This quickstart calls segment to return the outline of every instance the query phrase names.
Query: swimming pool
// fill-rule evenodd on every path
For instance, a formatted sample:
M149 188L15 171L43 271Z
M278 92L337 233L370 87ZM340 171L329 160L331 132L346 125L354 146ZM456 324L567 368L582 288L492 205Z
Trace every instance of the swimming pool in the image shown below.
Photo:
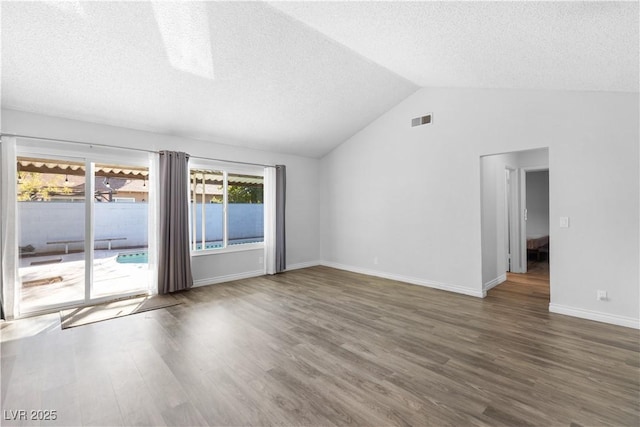
M116 260L118 263L122 263L126 264L131 263L148 263L148 252L139 252L137 253L122 253L117 256Z

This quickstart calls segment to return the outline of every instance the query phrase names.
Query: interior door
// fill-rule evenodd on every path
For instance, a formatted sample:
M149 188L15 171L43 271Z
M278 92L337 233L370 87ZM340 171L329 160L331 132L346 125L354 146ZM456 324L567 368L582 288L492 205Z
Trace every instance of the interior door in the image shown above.
M523 268L522 256L523 254L520 219L522 213L520 205L520 176L517 169L506 168L505 175L506 219L506 242L507 264L509 272L520 273L526 272L526 262ZM524 253L526 257L526 249Z

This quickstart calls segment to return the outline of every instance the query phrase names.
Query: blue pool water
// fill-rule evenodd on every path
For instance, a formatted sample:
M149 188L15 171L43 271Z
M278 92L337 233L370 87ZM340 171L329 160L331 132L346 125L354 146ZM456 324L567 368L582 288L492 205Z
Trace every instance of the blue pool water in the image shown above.
M115 260L119 263L148 263L148 252L138 252L140 253L135 253L119 254Z

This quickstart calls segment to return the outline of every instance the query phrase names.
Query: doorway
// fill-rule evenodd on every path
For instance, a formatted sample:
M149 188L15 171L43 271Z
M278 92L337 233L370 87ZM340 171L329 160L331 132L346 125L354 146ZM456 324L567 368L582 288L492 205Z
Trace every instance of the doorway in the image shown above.
M535 295L546 295L546 302L549 302L550 287L549 264L551 245L549 227L549 175L548 148L481 156L482 279L484 296L491 289L507 282L517 282L522 286L536 284Z

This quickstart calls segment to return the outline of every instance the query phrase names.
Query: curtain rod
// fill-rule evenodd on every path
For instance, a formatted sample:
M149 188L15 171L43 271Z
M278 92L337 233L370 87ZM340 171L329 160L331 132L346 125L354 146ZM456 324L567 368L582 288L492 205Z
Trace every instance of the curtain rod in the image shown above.
M229 160L213 158L197 156L189 156L193 158L201 160L205 160L218 161L222 162L238 164L256 166L275 168L277 167L274 165L262 164L258 163L246 162Z
M143 149L96 143L63 139L42 137L26 135L16 134L0 133L0 137L6 136L9 137L26 138L47 141L67 143L110 148L116 148L150 153L157 154L161 154L161 152L152 150ZM190 156L189 157L198 159L224 162L238 164L267 167L275 167L274 165L246 162L221 159L197 156Z

